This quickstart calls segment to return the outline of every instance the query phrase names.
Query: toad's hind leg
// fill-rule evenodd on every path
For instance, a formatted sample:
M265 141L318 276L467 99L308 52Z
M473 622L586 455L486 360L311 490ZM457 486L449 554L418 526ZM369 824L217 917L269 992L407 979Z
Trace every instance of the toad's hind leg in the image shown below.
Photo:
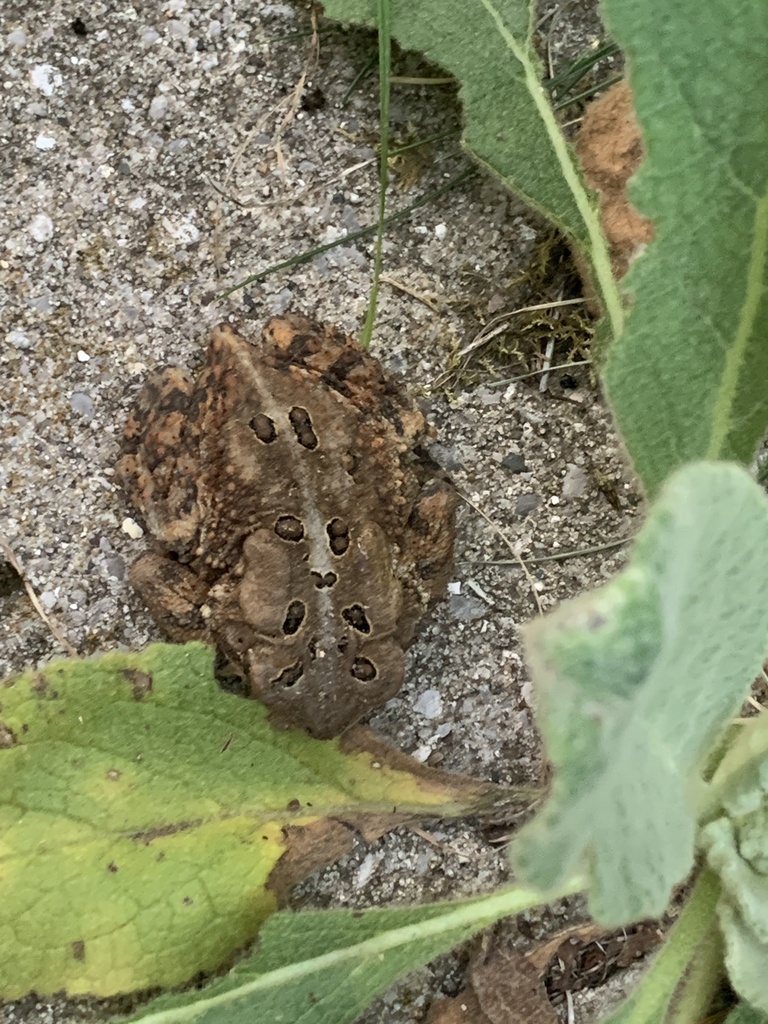
M190 409L194 396L194 382L182 368L167 367L152 374L134 401L122 440L122 455L116 466L117 477L148 531L170 552L181 558L188 556L197 543L200 521L197 497L199 426Z
M405 541L406 563L413 565L413 572L405 582L407 595L406 602L413 601L416 605L415 620L427 606L431 605L445 594L453 566L453 554L455 531L455 515L458 498L456 491L449 482L438 478L428 482L422 489L409 518ZM412 630L403 640L410 641Z
M201 609L204 604L210 587L209 583L185 565L166 556L151 552L143 555L135 562L130 571L130 581L146 605L151 615L169 639L180 642L198 639L207 639L208 633Z

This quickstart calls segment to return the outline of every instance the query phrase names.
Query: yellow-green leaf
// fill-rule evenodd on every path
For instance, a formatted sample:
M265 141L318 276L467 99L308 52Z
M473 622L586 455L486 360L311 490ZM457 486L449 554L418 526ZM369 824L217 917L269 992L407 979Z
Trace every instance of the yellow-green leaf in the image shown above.
M254 936L260 924L276 907L276 892L267 884L277 862L289 849L297 826L316 830L326 818L371 816L385 827L414 812L447 815L468 808L487 787L430 773L398 754L388 764L381 751L342 750L341 741L317 741L295 731L275 731L260 704L221 691L214 681L210 649L199 644L151 646L141 655L115 654L89 661L64 661L6 682L0 689L0 995L10 999L31 991L106 994L185 982L198 971L216 968ZM297 860L307 870L328 857L327 835L316 835L317 856L305 840Z

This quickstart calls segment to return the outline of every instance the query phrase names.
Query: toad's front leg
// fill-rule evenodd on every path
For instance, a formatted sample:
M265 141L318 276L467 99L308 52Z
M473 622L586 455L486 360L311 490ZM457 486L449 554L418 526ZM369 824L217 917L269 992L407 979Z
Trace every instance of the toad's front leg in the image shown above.
M140 557L131 568L129 576L131 583L141 597L155 621L168 638L177 642L208 638L205 618L202 610L205 605L211 583L186 566L170 556L149 552Z

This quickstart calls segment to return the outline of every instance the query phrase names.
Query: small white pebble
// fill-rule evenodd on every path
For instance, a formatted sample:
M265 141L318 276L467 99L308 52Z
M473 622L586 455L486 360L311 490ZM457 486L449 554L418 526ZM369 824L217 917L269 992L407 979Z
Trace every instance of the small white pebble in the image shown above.
M90 361L91 356L82 350L79 350L76 355L77 360L82 363Z
M452 581L448 583L448 593L453 595L457 595L461 594L462 585L461 581Z
M434 227L434 233L436 238L441 241L446 238L447 232L447 228L444 223L440 223Z
M93 420L95 413L95 409L93 401L89 395L83 392L75 391L70 397L70 404L74 412L82 416L87 420Z
M46 610L50 611L56 606L58 599L56 594L52 591L43 591L40 595L40 602Z
M163 227L171 237L183 245L187 245L192 244L198 241L200 236L200 231L191 220L183 219L175 221L171 221L168 217L163 217L162 222Z
M12 330L5 335L7 343L18 349L23 350L31 348L33 343L29 337L21 330Z
M419 696L414 705L414 708L417 713L428 719L434 719L438 717L442 714L443 708L442 696L438 690L432 688L425 691Z
M363 888L367 883L371 877L377 864L377 859L371 854L367 854L360 865L357 871L355 881L355 888Z
M36 241L41 242L47 241L53 236L54 226L52 220L46 213L38 213L31 221L28 228L29 233Z
M413 751L411 756L421 763L427 762L426 761L432 753L432 746L426 744L419 747L414 751Z
M18 28L11 31L6 37L6 42L8 46L15 49L19 49L23 48L27 41L27 36L23 29Z
M45 135L41 133L35 139L35 146L38 150L47 151L56 148L56 141L53 137Z
M31 82L33 86L47 96L51 96L55 90L61 85L63 80L61 75L51 64L40 64L33 67L30 73Z
M121 523L121 530L132 539L136 540L141 538L143 536L144 532L143 528L133 519L127 516Z
M468 588L470 589L487 604L493 605L493 599L478 583L473 580L468 580L467 583Z
M164 117L168 110L169 104L169 100L167 96L161 94L154 97L149 108L148 115L151 120L158 120Z
M186 39L189 35L189 25L184 21L177 19L171 19L167 24L167 31L171 38L178 39Z
M588 489L589 485L589 477L583 468L571 463L567 465L567 469L563 480L562 489L562 494L565 499L577 498L583 496Z

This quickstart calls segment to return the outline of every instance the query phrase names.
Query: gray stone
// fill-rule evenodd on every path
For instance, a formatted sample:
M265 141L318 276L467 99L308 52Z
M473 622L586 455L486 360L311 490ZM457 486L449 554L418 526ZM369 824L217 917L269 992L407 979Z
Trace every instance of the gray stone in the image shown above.
M532 493L518 495L515 507L515 514L522 518L539 508L542 503L542 499L539 495Z
M518 453L510 453L501 460L501 465L506 469L512 473L521 473L527 471L527 467L523 456Z

